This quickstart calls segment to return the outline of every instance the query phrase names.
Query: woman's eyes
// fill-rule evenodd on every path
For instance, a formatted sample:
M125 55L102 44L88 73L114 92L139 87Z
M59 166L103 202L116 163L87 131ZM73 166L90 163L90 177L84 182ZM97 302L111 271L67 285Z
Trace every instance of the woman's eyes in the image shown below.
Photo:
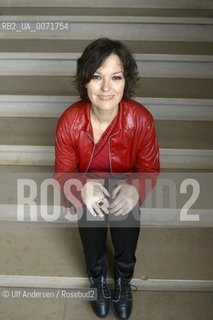
M94 75L93 74L92 79L96 80L100 80L101 78L101 76L99 75ZM115 80L122 80L122 76L112 76L112 79Z
M102 78L98 75L94 75L93 74L92 79L97 80L97 79L101 79Z
M115 80L121 80L123 78L120 76L113 76L112 79Z

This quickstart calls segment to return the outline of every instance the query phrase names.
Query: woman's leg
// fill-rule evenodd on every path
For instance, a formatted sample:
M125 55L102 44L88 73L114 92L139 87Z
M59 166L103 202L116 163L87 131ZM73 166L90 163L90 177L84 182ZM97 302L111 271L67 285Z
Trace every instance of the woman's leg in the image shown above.
M102 272L106 272L106 241L107 237L108 225L107 217L94 219L92 216L92 221L87 218L91 217L85 208L83 215L78 222L79 232L85 257L86 266L88 275L96 277L100 275Z
M139 236L140 232L140 216L139 211L137 212L134 211L134 215L132 211L128 215L119 217L116 220L110 221L110 231L113 245L114 249L114 269L116 269L123 273L128 273L133 275L135 263L136 263L136 259L135 254L137 246Z
M106 317L109 312L111 296L106 284L106 257L105 259L106 251L106 240L107 236L108 224L107 218L101 219L99 218L95 219L90 216L94 221L88 221L87 218L86 210L84 210L84 213L78 224L79 226L79 231L85 257L87 271L92 288L96 289L97 295L97 300L90 301L91 306L94 312L97 316L101 318Z
M139 210L135 218L132 211L127 216L121 217L115 222L111 223L110 229L114 250L115 261L114 262L114 269L115 289L113 297L113 309L115 314L118 319L129 319L132 311L133 305L133 299L130 284L133 276L136 260L135 253L139 236L140 230Z

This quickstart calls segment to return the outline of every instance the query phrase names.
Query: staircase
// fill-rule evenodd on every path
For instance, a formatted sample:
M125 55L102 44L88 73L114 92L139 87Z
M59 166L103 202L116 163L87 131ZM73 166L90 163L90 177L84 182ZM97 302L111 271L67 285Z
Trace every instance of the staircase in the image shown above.
M47 222L41 210L33 217L32 213L25 214L23 221L17 221L17 183L18 179L33 179L37 184L38 195L34 201L40 205L41 185L45 178L51 178L54 170L54 135L58 117L68 106L79 98L72 82L77 59L87 44L98 37L111 37L122 41L130 47L136 58L142 79L138 86L135 99L146 106L153 114L159 139L162 170L159 183L171 184L175 189L175 201L167 191L163 192L163 203L158 203L158 188L152 193L142 209L142 228L137 253L138 260L133 283L138 289L134 294L135 307L131 319L136 320L211 320L213 316L213 228L212 189L213 164L213 2L209 0L126 0L92 1L78 0L47 1L33 0L0 0L0 174L1 178L0 231L0 295L8 287L10 297L0 299L0 320L39 319L58 320L95 319L88 303L79 299L56 299L58 290L74 288L88 288L78 231L62 214L59 219ZM20 299L11 295L15 287L17 291L25 289L48 290L55 293L55 299ZM187 219L182 219L180 213L192 193L184 192L182 183L186 178L194 179L190 186L196 191L195 179L200 185L199 198L188 206ZM68 30L55 30L58 23L62 26L68 26ZM52 198L50 194L49 216L53 213ZM112 286L112 274L109 270L109 281ZM112 248L108 257L111 264ZM111 313L108 319L115 319ZM53 29L45 22L50 22ZM194 214L199 219L192 219Z

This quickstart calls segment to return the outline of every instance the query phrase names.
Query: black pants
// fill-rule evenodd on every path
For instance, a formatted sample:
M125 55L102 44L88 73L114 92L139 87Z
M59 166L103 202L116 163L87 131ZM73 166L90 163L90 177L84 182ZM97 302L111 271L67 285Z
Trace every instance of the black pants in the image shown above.
M136 208L125 216L120 216L116 218L111 215L105 215L104 218L94 218L85 208L84 212L78 223L80 236L81 239L86 262L87 272L89 276L97 276L106 271L106 250L107 252L106 244L108 228L110 231L114 252L114 264L113 268L123 273L133 274L136 261L135 253L140 231L140 218L139 209ZM93 220L88 221L88 217Z

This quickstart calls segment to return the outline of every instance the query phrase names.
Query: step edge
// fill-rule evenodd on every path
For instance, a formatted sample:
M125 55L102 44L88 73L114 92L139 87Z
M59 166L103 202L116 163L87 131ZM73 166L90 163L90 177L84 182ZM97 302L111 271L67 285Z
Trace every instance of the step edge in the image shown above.
M52 22L56 21L60 21L74 23L79 23L77 22L86 23L113 23L117 24L122 23L127 24L125 23L139 24L137 23L158 24L168 24L168 23L172 24L201 25L213 25L213 18L197 17L163 17L147 16L143 17L139 16L127 16L123 17L119 16L103 16L105 15L99 16L58 16L54 15L32 16L28 15L27 17L24 15L0 15L0 21L3 22L13 21L18 22L35 22L52 21Z
M89 287L89 282L88 278L84 277L62 277L34 276L4 275L0 275L0 287L17 288L36 288L69 289L79 287ZM138 291L182 291L205 292L213 292L213 280L191 280L183 279L179 280L175 279L150 279L144 280L133 277L132 284L136 286ZM108 283L112 285L115 281L111 278L107 278Z
M116 0L112 1L108 1L103 4L99 1L93 0L88 3L88 1L82 0L74 1L76 0L68 1L70 0L56 1L51 1L51 3L47 0L38 0L36 1L22 0L21 3L19 1L18 7L52 7L50 6L59 7L63 7L67 6L72 7L94 7L92 6L99 7L113 7L120 6L124 7L129 8L129 6L136 8L161 8L168 9L166 8L177 9L186 9L186 4L188 9L203 9L205 6L205 9L209 9L213 8L212 2L208 1L179 1L160 1L132 0L130 4L129 0L123 1ZM8 0L1 0L1 6L4 7L13 6L17 5L16 1L10 0L9 5L8 4Z
M202 156L213 156L213 149L189 149L169 148L160 148L160 153L163 155L176 155L195 156L195 155ZM30 145L8 145L4 144L6 145L0 145L0 152L8 151L9 152L18 152L22 151L31 152L36 152L34 153L41 151L41 152L50 153L54 151L54 146L50 146L34 145L36 146Z
M181 219L181 208L177 209L167 208L158 208L140 207L141 215L141 219L140 223L142 228L195 228L193 229L202 228L213 228L213 209L190 209L187 214L187 220ZM78 216L72 215L72 218L58 217L54 221L52 215L56 207L54 206L47 205L47 212L49 213L51 220L47 220L47 216L45 220L41 214L42 207L39 205L36 206L37 220L33 219L31 221L29 213L22 212L18 218L18 208L16 204L0 204L0 222L5 222L12 223L12 222L32 224L32 223L46 225L51 227L56 226L73 228L77 227ZM64 208L62 205L60 209L64 213Z
M0 94L0 102L5 102L9 101L14 102L47 102L65 102L69 103L71 101L77 101L81 98L78 96L70 96L64 95L66 96L42 95L10 95ZM189 105L193 105L191 106L203 104L207 106L213 106L213 99L209 99L179 98L160 98L147 97L143 96L145 97L133 97L133 100L144 101L145 103L160 104L166 104L170 105L171 103L174 104L182 105L183 103Z
M0 145L0 165L26 165L50 166L54 165L54 146L49 146L9 145ZM188 169L213 170L213 150L185 149L160 149L160 160L162 169Z
M78 96L43 96L13 95L0 95L0 117L47 118L58 118L67 108L80 99ZM213 121L213 100L209 99L197 99L159 98L135 97L134 100L145 106L152 114L155 120L164 120L187 121Z
M81 56L81 52L77 53L73 53L47 52L48 53L42 52L0 52L0 60L71 60L69 61L76 60ZM137 61L160 61L158 62L165 61L172 62L179 61L192 62L190 63L197 62L213 62L213 55L199 54L190 55L188 54L151 54L147 54L133 53L133 55Z

